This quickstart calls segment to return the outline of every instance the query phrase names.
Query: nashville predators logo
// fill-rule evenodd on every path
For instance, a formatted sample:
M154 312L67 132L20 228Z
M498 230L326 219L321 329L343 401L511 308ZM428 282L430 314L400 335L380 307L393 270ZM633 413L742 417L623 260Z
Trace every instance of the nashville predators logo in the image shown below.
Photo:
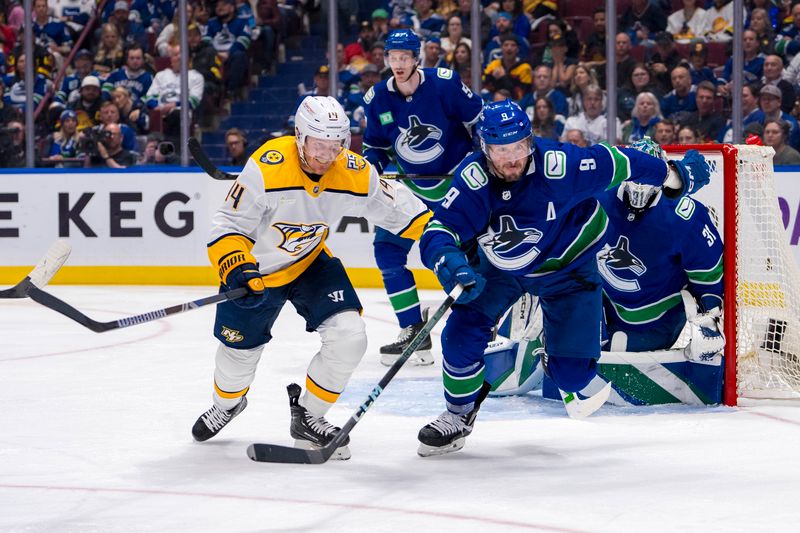
M299 255L303 253L307 250L315 248L318 244L324 240L328 232L328 227L325 223L300 224L279 222L271 225L281 232L283 240L278 247L292 255Z
M260 159L261 162L267 164L272 164L270 165L281 163L284 159L283 155L279 152L275 150L269 150L262 155Z
M244 336L240 334L239 330L234 330L229 328L223 325L221 330L220 335L224 337L229 343L235 343L240 342L244 340Z

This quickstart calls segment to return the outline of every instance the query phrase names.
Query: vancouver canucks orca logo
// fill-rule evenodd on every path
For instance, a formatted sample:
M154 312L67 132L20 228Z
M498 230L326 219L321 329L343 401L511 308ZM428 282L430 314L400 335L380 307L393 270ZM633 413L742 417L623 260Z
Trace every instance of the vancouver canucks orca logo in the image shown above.
M543 233L535 228L518 228L512 216L508 215L502 215L499 220L499 230L495 231L493 227L489 226L488 231L477 239L490 262L495 266L503 270L517 270L523 268L533 262L541 251L534 246L541 238Z
M410 127L406 128L400 127L400 134L395 141L395 152L404 160L416 164L423 164L434 160L444 153L444 149L438 141L442 136L442 131L434 125L422 123L416 115L410 115L409 120Z
M618 290L626 292L634 292L639 290L640 288L637 278L646 273L647 269L643 262L630 251L629 246L629 239L625 236L620 236L615 246L611 248L607 243L604 247L598 254L598 267L601 274L606 281L613 287ZM632 272L635 278L630 280L622 278L617 273L621 274L626 270Z
M271 225L282 233L283 241L277 246L292 255L298 255L309 249L315 248L325 237L328 231L328 226L323 223L302 224L288 223L275 223Z

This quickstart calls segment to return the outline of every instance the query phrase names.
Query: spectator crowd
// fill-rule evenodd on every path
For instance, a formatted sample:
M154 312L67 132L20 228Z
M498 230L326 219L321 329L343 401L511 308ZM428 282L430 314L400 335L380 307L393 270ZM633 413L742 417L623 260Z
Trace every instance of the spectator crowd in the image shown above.
M335 59L309 73L309 86L298 87L298 102L307 95L330 95L329 70L335 65L339 79L337 96L349 114L355 135L364 130L364 96L375 83L392 75L384 61L384 40L390 29L411 28L421 37L420 66L454 70L467 86L487 102L512 97L528 112L537 136L585 145L605 140L608 83L617 87L616 143L628 144L649 135L661 144L733 142L730 117L733 92L742 91L745 136L756 135L776 150L775 164L800 164L800 105L800 0L745 0L743 43L744 85L732 86L733 0L617 0L617 35L606 35L605 0L481 0L479 35L472 35L471 0L350 0L337 2L341 41ZM31 23L35 37L33 103L26 102L22 33L25 22L20 1L0 0L0 166L24 165L23 112L27 104L36 107L37 166L83 166L175 163L180 120L180 60L177 1L122 0L105 2L100 13L93 0L35 0ZM188 100L194 129L213 129L220 112L246 96L252 75L275 75L281 43L294 36L309 34L309 18L328 17L326 0L188 0L187 11L190 67ZM616 80L605 80L605 45L612 38L616 54ZM247 133L233 129L224 136L233 163L242 158L237 144ZM481 56L480 87L472 86L471 53L477 47ZM283 129L274 135L293 131L293 117L289 115ZM79 47L75 46L84 31L88 34Z
M35 112L36 166L80 167L87 166L125 167L137 164L176 164L181 112L179 21L178 0L105 0L33 0L33 13L30 22L34 37L34 63L33 101L26 101L24 36L26 17L20 0L0 0L0 167L20 167L25 165L24 119L26 106L31 105ZM187 4L189 73L187 97L192 128L214 128L221 109L230 109L230 103L244 98L252 75L274 73L281 39L303 32L303 1L279 0L189 0Z

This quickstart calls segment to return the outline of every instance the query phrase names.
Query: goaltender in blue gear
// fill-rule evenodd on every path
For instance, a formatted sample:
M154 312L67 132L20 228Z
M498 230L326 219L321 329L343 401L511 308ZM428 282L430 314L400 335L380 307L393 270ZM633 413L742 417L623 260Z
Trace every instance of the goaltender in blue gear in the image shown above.
M710 180L705 160L696 152L682 162L666 162L636 150L599 144L586 148L533 138L530 120L517 104L507 99L485 105L477 126L482 151L467 156L455 171L453 183L428 224L420 242L422 261L435 272L445 289L459 282L466 289L453 306L442 335L444 393L447 410L419 431L420 456L436 455L459 450L472 429L481 402L488 392L483 356L497 320L523 293L538 295L543 314L546 371L560 389L567 393L582 390L596 374L600 348L602 282L595 257L604 243L609 220L596 197L626 180L658 186L673 196L687 195ZM477 242L477 257L470 263L462 249L464 243Z
M386 39L385 50L386 63L392 70L392 77L375 85L364 96L367 125L363 138L364 156L380 173L393 161L400 173L448 176L473 147L471 131L478 119L482 105L481 99L462 83L457 73L449 69L419 68L420 40L411 29L393 30ZM374 244L375 259L401 330L397 341L381 347L381 363L391 365L426 322L426 314L421 311L414 275L406 266L414 241L402 238L380 228L376 228ZM435 208L449 188L449 180L407 180L402 182L430 208ZM430 352L431 342L428 336L409 360L410 364L425 365L434 363Z

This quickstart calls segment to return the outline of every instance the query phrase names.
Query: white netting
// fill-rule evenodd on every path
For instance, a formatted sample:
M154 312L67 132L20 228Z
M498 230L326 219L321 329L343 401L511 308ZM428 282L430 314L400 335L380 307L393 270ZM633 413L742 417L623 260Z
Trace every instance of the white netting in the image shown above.
M737 226L737 337L736 341L737 361L737 396L755 398L800 398L800 272L789 247L787 235L783 227L774 182L772 159L774 152L770 147L738 145L737 163L738 203L735 221ZM725 212L726 224L732 222Z

